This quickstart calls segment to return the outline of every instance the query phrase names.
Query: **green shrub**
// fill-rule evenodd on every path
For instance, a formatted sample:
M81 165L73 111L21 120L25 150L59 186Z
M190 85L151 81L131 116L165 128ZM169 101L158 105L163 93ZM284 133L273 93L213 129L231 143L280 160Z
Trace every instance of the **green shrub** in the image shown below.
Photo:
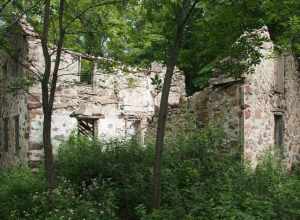
M92 141L82 137L71 137L68 142L61 146L58 154L58 158L57 162L58 172L61 177L66 178L74 184L80 189L83 185L89 187L93 181L100 185L103 183L109 184L116 196L120 216L134 218L134 212L130 212L139 204L145 204L149 205L151 188L151 177L153 156L153 152L151 148L147 148L140 146L133 140L126 141L124 140L113 140L109 142L105 142ZM96 200L101 197L101 190L90 195Z
M11 170L3 171L1 174L0 185L0 220L13 220L26 219L30 220L34 219L39 220L51 219L55 220L60 219L76 219L80 220L85 219L95 220L93 219L105 220L109 219L113 220L116 219L116 213L115 198L111 189L104 184L100 186L93 184L94 187L86 188L80 193L73 188L72 184L62 179L60 180L57 188L50 194L45 188L46 184L43 177L42 173L37 173L33 174L32 171L27 168L17 168ZM101 197L97 201L93 198L92 194L97 191L101 192Z
M37 193L41 192L45 190L45 183L43 180L42 173L33 174L32 171L27 168L23 167L13 168L15 169L6 170L2 170L0 174L0 219L7 219L12 214L12 210L17 215L21 217L24 216L24 212L31 210L34 205L33 196L36 192Z
M42 220L46 219L49 220L66 219L83 220L81 219L92 220L96 219L99 220L116 219L114 200L114 196L111 192L106 189L103 191L102 200L96 201L90 198L89 193L87 189L81 193L79 193L67 182L62 183L50 194L46 191L33 195L33 205L31 210L24 212L24 219L33 219ZM19 219L19 215L11 216L15 219Z
M212 163L220 165L218 166L212 166L209 171L212 175L205 174L202 165L197 170L198 174L195 175L196 171L192 171L196 166L189 163L178 162L177 167L180 166L180 169L175 169L163 175L169 180L169 185L165 185L162 190L163 196L162 209L149 214L139 211L142 220L155 219L207 219L211 220L216 219L270 219L295 220L300 219L300 214L299 210L300 204L300 179L299 175L289 175L273 164L274 159L267 158L260 164L255 172L246 168L233 157L229 157L220 159Z
M275 159L269 154L258 166L256 170L252 170L243 164L237 155L233 152L224 151L222 131L215 128L208 128L200 131L195 130L180 134L173 138L169 137L163 153L161 187L161 209L151 211L152 175L154 148L150 141L147 147L141 146L132 140L115 140L107 142L92 141L81 137L73 137L61 146L57 158L58 187L53 191L51 203L49 206L49 193L44 189L45 183L42 174L33 174L27 169L17 169L1 173L0 183L0 219L102 219L112 220L116 219L165 220L213 220L217 219L250 220L262 219L267 220L300 220L300 174L289 174L278 166Z

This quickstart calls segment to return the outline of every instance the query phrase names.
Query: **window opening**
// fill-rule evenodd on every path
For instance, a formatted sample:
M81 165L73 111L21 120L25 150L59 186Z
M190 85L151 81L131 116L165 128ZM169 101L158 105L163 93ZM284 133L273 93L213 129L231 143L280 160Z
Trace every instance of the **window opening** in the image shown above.
M86 136L90 138L95 138L96 136L96 129L97 119L91 118L78 118L78 131L80 135Z
M20 150L20 130L19 119L19 115L18 115L14 117L15 127L15 152L18 154Z
M284 136L284 122L283 115L275 115L275 141L274 139L276 149L277 149L279 156L281 157L283 156L283 152Z
M8 118L4 118L4 148L5 152L8 152L9 148L9 135L8 126L9 120Z

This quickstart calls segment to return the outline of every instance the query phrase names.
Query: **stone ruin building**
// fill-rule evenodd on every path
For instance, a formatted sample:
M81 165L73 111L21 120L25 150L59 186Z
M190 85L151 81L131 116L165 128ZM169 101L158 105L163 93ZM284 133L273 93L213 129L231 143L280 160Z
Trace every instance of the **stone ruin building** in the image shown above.
M15 83L17 78L21 79L25 77L27 73L20 64L23 59L27 56L26 41L20 27L16 27L16 29L7 34L8 43L10 47L8 49L10 53L0 50L0 167L4 167L12 164L21 163L25 164L27 160L29 132L28 126L29 114L27 106L27 96L25 90L20 88Z
M224 129L228 146L233 147L239 147L244 159L251 162L251 166L255 167L259 159L263 156L266 151L276 152L284 164L291 168L292 164L300 163L300 74L296 60L292 55L288 54L277 55L274 49L274 44L270 41L264 43L261 50L263 58L260 64L256 66L253 73L245 74L239 78L233 78L222 75L211 79L208 87L197 93L192 97L192 103L198 119L199 124L203 126L211 123L215 123ZM267 30L263 33L269 38Z
M164 75L165 69L161 64L153 63L150 69L136 69L119 65L108 71L103 65L113 61L65 50L62 55L52 121L52 142L54 150L74 132L78 132L84 135L107 140L113 138L127 138L134 135L142 143L148 125L158 108L160 99L159 85L153 83L153 78L162 79ZM43 155L42 142L42 127L43 119L40 83L36 81L27 89L22 88L10 90L15 82L26 77L34 78L42 72L44 64L41 42L38 36L29 24L21 20L17 31L15 31L12 46L18 51L16 57L11 57L2 50L0 58L1 68L0 74L1 81L0 130L0 167L29 162L33 166L40 161ZM185 96L184 76L178 70L174 76L170 96L169 104L174 106L179 104Z
M255 67L254 74L245 74L239 78L233 78L222 75L216 78L211 79L208 87L195 94L190 98L200 126L205 126L211 123L217 124L224 129L228 146L232 147L237 146L242 153L244 159L250 161L254 167L266 150L276 150L288 167L300 160L300 74L294 57L290 55L275 55L273 42L265 42L262 49L263 58L261 63ZM156 85L152 83L153 77L163 78L165 70L161 65L155 64L149 69L144 69L122 68L122 64L108 72L102 66L105 59L64 50L61 63L52 123L52 140L55 150L62 141L67 140L70 134L75 131L91 137L97 137L101 139L118 138L125 138L134 135L142 142L148 125L159 105L160 97L160 92ZM18 56L11 56L0 50L0 167L29 162L33 165L41 159L43 153L42 148L42 124L41 91L39 83L35 83L27 89L21 88L14 84L24 77L32 77L42 71L44 65L40 38L26 22L22 21L9 38ZM178 70L174 76L170 97L169 105L178 106L185 97L184 77Z

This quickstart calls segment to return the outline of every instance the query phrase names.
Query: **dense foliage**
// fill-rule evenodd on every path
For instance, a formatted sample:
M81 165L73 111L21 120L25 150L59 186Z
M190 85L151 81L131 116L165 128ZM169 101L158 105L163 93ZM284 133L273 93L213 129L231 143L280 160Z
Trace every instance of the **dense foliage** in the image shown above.
M177 64L186 73L187 91L189 95L207 85L207 81L212 75L214 69L220 61L229 56L233 56L235 60L247 60L251 63L231 69L234 63L228 63L228 67L223 72L233 72L237 74L247 71L248 67L259 62L259 55L254 42L240 41L240 47L232 47L242 34L256 30L264 26L268 28L272 39L280 51L293 51L297 57L300 53L300 39L299 34L300 26L299 1L293 0L276 1L272 0L203 0L198 3L192 14L190 21L185 30L181 53ZM93 55L113 58L134 65L146 65L154 61L166 62L168 50L175 34L176 12L183 1L179 0L149 0L119 0L113 1L81 0L79 1L67 1L64 19L65 34L64 47ZM0 42L6 31L7 22L14 24L15 19L25 14L29 22L33 24L37 32L41 32L43 8L38 0L22 1L24 0L8 1L2 0L0 4ZM51 14L50 39L54 43L57 39L58 6L60 1L53 0L51 4ZM6 44L2 42L1 47Z
M58 155L57 166L59 177L58 188L54 190L52 203L48 205L48 194L44 187L44 181L41 174L33 174L27 169L17 169L2 173L0 181L0 219L131 219L171 219L300 219L300 176L295 174L288 174L280 169L269 155L258 167L255 172L244 166L236 156L222 153L218 150L222 144L222 132L211 128L198 132L190 132L184 135L177 135L176 140L169 141L164 154L162 188L162 206L160 211L150 211L152 161L154 152L152 146L140 146L134 141L111 141L106 143L88 140L84 138L73 137L61 147Z
M11 220L16 219L35 219L40 220L51 219L55 220L60 219L76 219L80 220L85 219L117 219L114 213L116 208L114 204L114 197L111 190L110 192L108 188L98 188L99 192L103 190L102 196L96 201L94 201L89 193L89 190L82 187L82 192L75 191L70 182L65 180L61 180L58 187L51 193L51 201L49 192L46 190L46 186L44 176L39 173L32 173L32 171L26 168L17 168L15 169L6 171L1 173L0 188L0 219L6 219Z
M44 176L38 172L34 174L26 168L18 168L0 173L0 219L143 219L300 219L300 175L286 173L269 157L253 172L239 160L239 156L221 153L222 143L222 135L215 129L197 131L192 125L187 132L178 132L173 127L167 136L162 167L162 208L158 211L150 211L152 172L154 152L151 140L145 146L139 146L135 141L115 140L106 143L73 137L61 147L57 160L58 186L51 194L46 190ZM183 33L183 40L177 64L186 73L188 93L192 93L205 85L213 73L230 73L236 76L247 71L261 60L259 49L262 40L253 31L266 25L279 51L293 51L297 57L300 53L300 3L296 0L275 1L271 0L202 0L196 5ZM145 66L154 61L167 62L168 52L174 40L179 9L187 1L177 0L109 1L81 0L79 1L66 1L63 23L64 31L64 47L80 52L117 59L129 64ZM43 8L40 0L22 1L1 1L0 12L0 48L10 51L7 33L20 18L25 16L40 34L43 22ZM52 0L50 9L51 19L49 33L49 38L51 45L57 42L58 10L59 0ZM90 73L92 66L83 64L83 73ZM90 74L83 74L87 82Z

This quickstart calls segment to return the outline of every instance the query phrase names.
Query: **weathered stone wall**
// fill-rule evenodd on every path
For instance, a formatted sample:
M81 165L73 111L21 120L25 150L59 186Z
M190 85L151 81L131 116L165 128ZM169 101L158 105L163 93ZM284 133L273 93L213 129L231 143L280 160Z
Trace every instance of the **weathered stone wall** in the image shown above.
M240 81L235 80L231 82L230 81L226 82L215 82L212 87L212 93L209 99L209 109L208 107L209 117L210 121L215 124L222 125L226 137L225 146L231 146L232 150L238 150L240 145L241 137L241 127L242 127L240 118L241 114L241 100Z
M300 74L297 69L298 65L296 61L293 56L284 56L285 84L285 141L284 139L285 147L285 156L287 160L288 166L290 169L293 164L300 164L300 110L299 112L300 106Z
M162 79L166 70L163 66L154 63L150 69L140 69L128 68L124 72L121 66L108 71L95 66L92 72L93 77L91 85L80 81L81 62L85 59L88 59L95 63L99 62L101 58L93 58L80 54L69 51L64 51L62 55L62 63L60 67L57 89L52 120L52 141L55 151L62 141L67 140L71 133L77 130L78 123L76 117L86 117L97 118L96 123L96 136L102 139L119 138L126 138L137 134L140 141L143 142L144 136L148 123L158 107L160 99L160 93L152 83L152 79L156 74ZM39 83L37 83L30 88L30 92L28 106L30 113L30 162L39 161L43 153L42 148L42 135L43 115L41 105L41 89ZM169 105L178 105L185 94L184 77L177 69L171 89ZM41 72L43 65L42 52L39 38L32 37L29 42L30 61L37 64L33 65L38 68L37 72Z
M69 136L76 125L76 119L69 117L79 104L80 97L79 94L81 90L76 83L79 81L79 58L64 52L62 55L62 63L60 67L58 83L56 95L56 101L54 105L54 110L52 118L52 139L54 146L57 146L61 141L66 139L65 136ZM29 140L30 150L29 155L30 161L39 161L43 153L42 148L42 140L43 116L41 98L41 88L39 82L35 82L33 86L30 88L28 97L29 121ZM29 57L37 71L33 74L37 74L43 70L43 56L39 39L31 38L29 41Z
M232 146L236 143L241 143L243 150L243 155L245 160L250 161L253 168L267 151L277 152L281 153L282 161L290 169L293 163L299 163L300 159L300 115L299 111L300 105L300 74L297 70L296 60L291 55L277 55L274 51L274 46L272 42L265 42L261 50L263 58L260 64L254 67L254 72L244 76L239 80L221 76L210 81L210 86L192 97L192 102L200 125L205 125L210 122L215 123L224 129L228 146ZM284 123L283 136L284 140L282 149L275 145L275 117L279 115L282 117Z
M195 94L192 99L192 107L197 116L198 124L201 128L209 124L218 126L223 129L225 137L225 144L226 150L233 150L237 151L240 149L242 124L241 123L241 104L242 106L241 88L242 80L239 80L231 78L226 78L221 77L210 80L210 86L207 88Z
M27 99L22 83L18 85L15 83L25 77L26 72L22 65L23 63L23 59L26 55L26 44L22 32L17 29L10 33L10 53L3 51L0 52L0 167L7 167L18 164L26 164L27 160L28 144L28 122ZM15 56L17 52L17 57Z
M274 143L274 111L276 107L277 94L274 93L274 88L275 78L274 74L275 70L275 63L273 51L273 44L270 42L265 42L261 51L264 57L259 65L256 66L254 72L246 76L245 82L242 88L244 104L243 105L243 115L244 139L243 144L245 160L250 161L254 167L256 166L258 159L260 159L265 152L273 147Z
M295 59L290 55L277 55L273 50L273 44L270 42L265 44L264 52L265 58L262 62L256 69L255 73L248 76L246 81L243 87L245 100L244 121L245 140L244 147L244 154L246 159L252 161L254 166L266 151L271 149L274 152L281 154L283 164L285 164L290 169L293 163L299 162L300 126L299 110L300 104L300 95L299 91L300 83L300 76L297 70ZM283 129L284 139L282 149L277 149L280 147L275 145L275 115L282 115L284 124L284 131ZM283 91L278 90L278 75L284 79L282 83Z

